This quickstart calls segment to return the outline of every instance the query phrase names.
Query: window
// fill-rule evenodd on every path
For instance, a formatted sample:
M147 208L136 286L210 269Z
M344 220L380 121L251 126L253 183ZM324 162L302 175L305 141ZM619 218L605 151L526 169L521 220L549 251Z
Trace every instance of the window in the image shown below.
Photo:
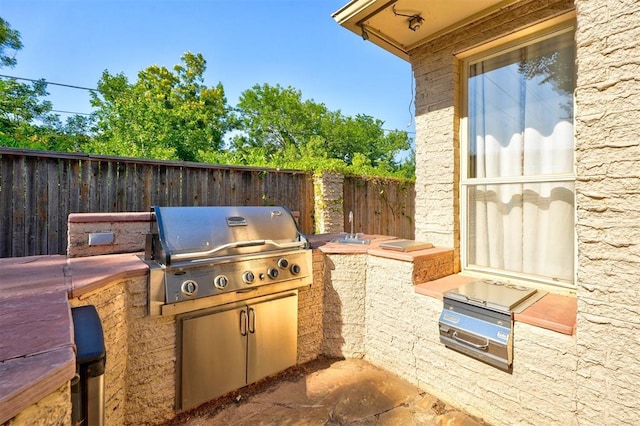
M511 48L487 53L464 61L464 76L466 99L466 119L463 124L467 134L461 138L463 158L461 183L463 238L463 261L466 269L483 271L571 286L574 280L575 230L573 95L575 84L575 48L573 28L565 27Z

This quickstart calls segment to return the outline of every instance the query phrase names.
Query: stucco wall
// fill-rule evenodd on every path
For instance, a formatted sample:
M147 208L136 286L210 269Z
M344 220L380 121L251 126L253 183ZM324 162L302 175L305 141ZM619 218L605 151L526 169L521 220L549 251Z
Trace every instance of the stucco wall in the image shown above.
M576 94L576 123L578 271L577 293L578 297L578 401L582 424L640 424L640 394L637 387L640 380L640 306L637 301L640 290L638 275L640 268L640 141L640 55L640 3L634 0L622 1L605 0L596 1L577 0L577 32L576 30L578 74Z
M448 349L439 342L438 321L443 306L441 300L415 293L413 289L411 263L370 256L367 267L366 292L366 359L404 378L437 397L495 425L568 425L576 423L576 337L517 322L514 328L514 373L509 374Z
M298 291L298 350L297 363L301 364L315 359L321 354L323 334L324 278L324 255L317 250L313 250L313 280L310 286L300 288Z
M365 276L367 258L367 254L339 255L328 254L325 258L324 295L324 314L323 318L324 332L324 338L322 344L322 354L332 357L359 358L364 357L365 349L364 345L365 333Z
M59 388L36 403L23 410L17 415L10 420L3 424L3 426L18 426L27 425L50 426L62 426L71 425L72 413L70 384L68 381Z
M119 253L135 252L144 251L145 247L145 235L150 232L151 213L75 213L69 215L67 237L68 242L67 251L67 257L80 257ZM111 244L97 245L88 245L91 233L111 233L113 240Z
M118 280L91 294L70 300L70 306L95 305L103 326L106 353L105 386L105 422L110 425L139 424L158 424L175 417L176 343L176 316L151 317L147 315L147 276ZM314 271L321 279L299 290L298 364L315 359L320 355L323 330L322 314L323 294L323 254L314 253Z
M453 32L409 52L416 84L416 194L415 239L429 241L437 246L455 248L456 271L460 270L459 178L460 174L459 147L459 126L460 64L455 54L525 27L573 9L573 2L567 0L523 1L488 18L478 20L460 30Z
M640 397L634 384L640 382L640 307L636 302L640 289L637 277L640 258L637 242L640 231L640 200L639 196L640 144L637 139L640 122L639 69L640 3L633 1L546 0L542 1L524 1L410 52L416 84L417 175L416 184L416 238L455 248L459 259L459 148L458 129L459 63L453 54L510 33L575 7L577 24L577 87L575 94L576 185L578 274L577 283L578 310L575 360L567 362L566 369L575 372L559 379L570 386L556 398L558 406L566 407L575 417L556 419L588 425L640 424ZM542 357L529 368L541 371L555 371L548 357ZM534 389L519 381L515 391L524 404ZM517 338L534 339L536 330L518 325L515 331ZM536 376L538 392L545 392L552 382ZM468 385L484 377L466 368ZM571 354L574 349L567 344L550 353ZM429 390L440 396L446 390L443 385ZM575 395L575 408L565 400L566 395ZM496 423L514 423L496 414ZM516 339L516 361L522 346ZM565 371L564 362L557 366L557 374ZM551 418L542 418L544 424L553 422ZM526 423L534 420L520 419L516 423Z
M146 317L147 277L143 277L119 280L100 290L84 297L70 300L70 306L95 305L100 317L104 333L106 355L105 384L105 423L114 425L129 424L154 424L174 417L176 344L175 317Z
M314 176L314 183L315 203L314 207L315 221L315 234L330 233L336 233L344 230L343 201L343 188L344 176L340 174L327 172Z
M124 424L126 405L126 389L125 385L128 354L127 345L127 326L126 315L127 300L125 288L126 280L117 281L100 291L82 298L70 299L69 304L73 307L88 305L94 305L102 323L106 355L106 364L104 378L105 384L105 420L115 425Z

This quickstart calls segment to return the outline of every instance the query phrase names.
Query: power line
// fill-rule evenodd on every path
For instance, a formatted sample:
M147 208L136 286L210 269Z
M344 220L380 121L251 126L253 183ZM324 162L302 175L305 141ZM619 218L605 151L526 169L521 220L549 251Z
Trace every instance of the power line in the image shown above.
M83 115L89 116L93 114L92 113L78 112L71 111L59 110L52 109L51 112L58 113L68 114Z
M52 85L71 88L90 91L93 92L97 92L98 90L93 88L89 88L81 86L53 82L47 81L43 79L34 79L5 75L0 74L0 77L33 82L43 82L48 85Z
M80 86L54 82L48 81L44 79L33 79L0 74L0 78L8 78L18 80L34 82L42 82L48 85L52 85L94 92L98 92L98 89L91 88ZM398 129L389 129L381 128L381 130L388 132L393 132L397 131L402 132L409 134L415 134L415 131L410 131ZM54 112L70 114L91 115L91 113L84 113L67 111L59 110L51 110ZM241 110L237 108L232 107L231 110L235 112L241 112ZM410 102L409 108L411 108L411 104Z

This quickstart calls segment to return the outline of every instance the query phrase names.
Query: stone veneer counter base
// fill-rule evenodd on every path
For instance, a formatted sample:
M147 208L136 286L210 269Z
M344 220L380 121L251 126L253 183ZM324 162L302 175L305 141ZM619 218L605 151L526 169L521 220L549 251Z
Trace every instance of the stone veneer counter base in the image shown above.
M75 360L72 323L63 270L66 263L66 256L38 256L31 257L0 259L0 270L3 274L0 283L0 378L0 424L10 419L26 408L60 388L61 383L69 382L75 375Z
M60 388L61 384L71 381L75 374L75 356L73 336L73 326L68 298L82 296L98 289L106 283L116 278L146 275L148 266L136 254L121 254L72 259L59 255L0 259L0 270L2 274L0 281L0 386L0 424L9 420L26 408Z

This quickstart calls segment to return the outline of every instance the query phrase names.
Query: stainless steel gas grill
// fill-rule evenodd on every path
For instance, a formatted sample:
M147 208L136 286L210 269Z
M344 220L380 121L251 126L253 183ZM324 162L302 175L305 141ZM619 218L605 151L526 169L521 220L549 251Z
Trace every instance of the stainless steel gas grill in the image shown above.
M176 407L180 410L191 408L295 365L297 360L297 332L298 288L312 284L312 255L308 240L300 231L291 213L284 207L155 207L156 228L148 237L146 255L151 270L149 284L149 315L176 315Z
M153 229L147 240L146 256L151 268L149 287L149 314L153 316L178 314L237 300L231 296L224 298L215 296L233 293L237 295L251 292L262 286L280 284L279 290L286 290L310 284L311 270L311 253L308 240L299 230L291 213L283 207L244 206L240 207L154 207L157 229Z
M512 372L513 354L513 313L522 311L547 293L531 288L489 280L477 280L463 285L446 293L443 298L443 309L439 321L440 342L449 348L508 372Z

